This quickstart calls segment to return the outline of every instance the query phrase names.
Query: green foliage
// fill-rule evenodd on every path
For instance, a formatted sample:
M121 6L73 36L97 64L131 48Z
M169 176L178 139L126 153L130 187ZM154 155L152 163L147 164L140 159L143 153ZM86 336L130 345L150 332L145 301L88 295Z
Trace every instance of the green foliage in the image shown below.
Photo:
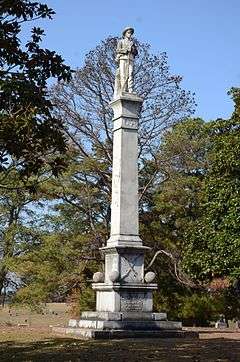
M37 214L41 211L42 205L37 194L30 193L25 189L20 189L16 192L13 186L13 190L6 189L1 191L0 198L0 280L0 291L9 290L16 290L18 286L18 278L13 273L12 260L26 254L27 253L39 244L39 231L37 227L39 220L35 220ZM7 177L4 179L13 185L18 187L20 183L18 172L11 173L11 178Z
M53 233L49 235L43 233L41 237L41 241L38 246L28 253L14 260L12 266L14 271L20 275L24 284L17 294L15 301L27 304L27 303L36 304L40 302L46 302L50 300L62 301L69 297L76 290L80 291L85 289L86 283L90 281L92 277L92 270L96 269L96 264L94 268L94 258L90 266L91 258L87 256L86 252L87 237L65 232L67 233Z
M186 234L186 243L184 251L184 261L187 272L191 274L194 278L207 279L218 276L228 276L233 279L238 279L240 275L240 196L239 192L240 188L240 110L239 106L240 96L239 90L234 89L232 92L236 103L234 113L230 120L218 120L209 124L209 132L211 140L211 146L208 153L209 167L204 182L204 197L200 206L201 217L189 224L189 228Z
M172 318L188 318L186 310L191 308L191 302L196 304L195 319L202 323L204 318L200 318L200 314L206 309L210 319L214 319L214 310L207 306L209 297L216 301L218 312L227 315L232 309L231 317L238 314L238 310L233 307L236 303L236 299L228 297L228 305L224 296L216 298L210 295L204 299L207 294L197 295L191 299L192 287L207 289L207 285L212 279L220 276L234 280L239 279L239 264L240 260L239 247L239 207L240 203L239 190L239 144L239 91L234 88L235 111L231 119L226 121L220 120L206 124L200 119L189 119L175 126L164 135L157 160L160 171L154 185L144 196L141 218L141 234L144 240L148 240L153 251L162 250L172 257L166 259L163 254L157 259L152 267L157 274L160 293L154 297L158 310L166 310ZM153 163L148 166L146 173L150 172L154 167ZM232 289L226 289L226 293L231 294ZM183 309L186 314L181 316Z
M70 300L71 304L71 311L70 311L72 316L78 318L82 311L90 311L95 310L96 306L96 294L94 290L92 288L90 284L87 285L83 286L81 290L76 290L73 294Z
M207 294L199 294L193 293L193 294L183 299L181 305L180 317L184 322L185 325L204 326L208 326L210 321L216 320L219 316L221 310L221 306L215 297Z
M159 165L159 170L153 186L145 194L142 200L142 208L140 217L141 223L141 234L144 240L148 241L148 245L152 247L153 253L162 250L169 254L171 258L164 254L156 260L153 266L154 270L158 276L162 276L159 280L159 285L161 293L170 295L176 292L180 296L186 293L186 287L180 286L181 282L185 283L189 288L192 284L190 279L184 274L181 266L182 258L182 250L185 243L185 233L191 221L199 218L199 205L201 201L204 176L207 169L207 160L206 155L208 148L209 140L205 123L200 119L188 119L175 126L164 135L160 149L157 155L157 165ZM147 173L156 166L153 163L148 166ZM172 308L171 303L171 298L169 298L169 312ZM176 282L177 273L179 277ZM172 284L173 288L167 286ZM167 279L169 283L164 283Z
M22 175L27 176L38 173L39 169L48 165L55 174L62 168L62 160L58 153L66 152L66 145L62 130L62 125L59 119L55 118L52 113L52 105L47 92L47 81L52 77L66 81L70 80L71 74L70 68L64 64L61 56L54 52L40 47L40 43L44 34L43 30L37 27L32 27L31 36L25 46L21 41L21 33L24 23L45 18L52 19L54 11L42 3L19 0L2 0L0 11L1 18L0 23L0 58L1 78L0 82L1 96L0 129L0 172L8 170L14 160L18 161L18 169ZM46 156L52 153L56 153L49 161Z

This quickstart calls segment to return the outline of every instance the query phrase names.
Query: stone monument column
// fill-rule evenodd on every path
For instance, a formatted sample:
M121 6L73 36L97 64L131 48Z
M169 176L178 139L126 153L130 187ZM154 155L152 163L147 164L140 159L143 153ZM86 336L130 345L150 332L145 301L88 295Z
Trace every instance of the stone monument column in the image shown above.
M144 254L149 248L144 246L139 236L138 187L138 129L139 117L143 100L135 94L123 93L111 102L110 105L113 109L114 113L113 122L113 158L112 181L111 227L111 234L106 247L101 249L105 256L105 277L103 283L94 283L93 286L97 293L97 311L112 312L152 312L152 291L157 288L157 284L145 283L144 278Z
M139 235L138 204L138 125L140 112L143 100L136 96L127 93L110 102L110 105L113 109L114 113L113 124L113 158L112 181L111 227L111 236L108 242L108 246L114 246L125 245L130 242L130 246L133 242L142 244Z

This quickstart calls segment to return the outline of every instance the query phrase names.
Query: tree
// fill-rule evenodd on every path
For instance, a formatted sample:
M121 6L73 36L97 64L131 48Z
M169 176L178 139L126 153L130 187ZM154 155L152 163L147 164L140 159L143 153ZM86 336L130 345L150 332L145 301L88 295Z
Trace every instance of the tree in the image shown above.
M39 244L40 240L40 231L38 227L40 220L38 213L40 213L43 205L39 199L39 196L35 193L28 192L24 189L19 189L16 185L19 185L19 176L18 172L11 173L11 184L17 187L11 190L3 189L0 195L0 294L2 298L2 302L4 305L4 300L7 293L11 291L16 291L22 283L17 273L12 264L14 259L17 259L25 255Z
M71 71L69 67L65 65L61 56L54 52L40 47L44 31L38 27L33 27L28 42L23 43L22 31L26 23L40 19L51 19L55 12L46 5L39 2L20 0L0 0L0 7L0 98L1 105L0 118L0 260L0 291L19 288L19 279L16 284L16 274L14 274L13 259L17 259L26 254L40 242L37 217L33 225L33 219L40 204L39 196L36 192L36 185L49 178L52 172L55 176L64 167L62 154L66 152L67 148L60 120L53 116L53 106L49 96L47 88L48 80L53 77L60 81L70 81Z
M10 188L11 184L6 186L5 180L5 174L17 169L24 178L38 173L41 168L48 166L55 174L63 167L60 154L66 152L66 146L60 119L54 117L52 110L52 103L48 96L47 85L48 80L53 77L60 81L69 81L71 76L71 69L63 63L62 57L53 51L41 48L40 43L45 32L39 27L33 27L31 31L31 37L23 47L21 39L21 32L25 23L39 19L51 19L55 12L46 5L39 2L20 0L0 0L0 72L1 76L0 85L1 93L0 132L0 186Z
M160 292L155 294L155 299L154 303L158 310L165 310L171 318L180 318L182 305L194 292L202 287L186 273L182 265L184 240L184 236L189 223L199 217L199 205L201 201L204 176L207 171L207 152L209 140L206 125L202 119L194 118L189 118L173 126L164 133L161 139L161 144L154 160L146 160L145 172L140 176L148 180L156 168L156 162L158 167L158 172L153 182L142 197L140 212L140 233L142 238L152 249L151 254L146 254L146 270L153 270L156 274L156 278Z
M187 120L175 126L164 135L157 158L161 172L160 180L156 179L154 184L143 197L143 208L141 214L141 234L144 240L150 240L149 244L156 253L154 263L150 263L151 267L156 273L161 292L155 296L155 304L166 311L172 317L186 320L195 319L195 323L207 323L207 316L214 320L221 312L228 318L238 317L239 313L238 297L234 285L239 279L239 201L239 90L233 89L231 93L235 101L235 112L230 120L218 120L214 122L206 123L199 119ZM149 172L153 166L151 162L145 172ZM208 309L208 300L213 308Z
M239 193L240 183L240 89L233 88L230 93L235 103L235 109L232 116L229 120L218 119L218 120L209 124L209 133L211 140L211 146L208 153L209 165L204 184L204 197L201 204L201 217L189 224L189 228L186 234L186 242L184 250L184 256L185 270L195 278L202 280L210 280L214 278L224 277L233 280L240 278L240 221L239 217L240 203L240 197Z
M27 253L18 258L12 259L12 266L21 278L23 284L15 296L14 301L19 303L26 304L30 306L36 306L43 302L55 301L59 302L71 299L77 293L84 293L91 282L92 276L92 272L100 267L94 258L89 258L86 252L88 239L89 235L81 235L71 231L61 231L49 233L41 231L40 243L34 248Z
M191 221L198 219L199 215L199 205L201 201L204 177L207 171L208 166L207 161L207 152L209 141L206 125L202 119L187 119L186 120L174 126L164 134L160 148L156 158L160 171L153 186L148 189L142 201L141 219L142 231L145 240L149 240L154 252L162 253L164 257L169 259L170 273L180 280L184 281L178 274L182 258L182 251L185 239L185 233L188 226ZM150 169L155 166L151 160L148 164L146 172L151 173ZM161 268L162 258L156 267Z

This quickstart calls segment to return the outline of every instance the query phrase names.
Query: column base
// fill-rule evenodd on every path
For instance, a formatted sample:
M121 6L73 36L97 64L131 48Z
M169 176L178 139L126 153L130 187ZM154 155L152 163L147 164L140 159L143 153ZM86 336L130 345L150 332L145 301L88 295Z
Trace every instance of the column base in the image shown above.
M120 335L127 339L133 332L136 336L142 336L143 332L151 336L151 332L162 331L181 331L182 327L182 322L167 321L167 313L127 312L90 312L83 312L80 320L71 319L68 326L69 332L86 336L93 338L101 336L103 338L110 335L114 338Z
M199 333L197 332L181 330L121 330L103 330L75 328L67 327L68 328L57 327L53 327L52 330L53 332L63 334L69 335L73 335L79 338L86 339L91 339L96 340L101 339L118 339L139 338L183 338L194 339L199 337Z
M59 333L72 334L83 338L94 339L109 339L140 338L179 338L183 337L194 338L198 338L198 333L195 332L183 331L181 322L172 321L168 321L166 313L139 313L129 312L121 313L99 312L83 312L80 320L71 319L67 328L55 327L54 326L53 331Z

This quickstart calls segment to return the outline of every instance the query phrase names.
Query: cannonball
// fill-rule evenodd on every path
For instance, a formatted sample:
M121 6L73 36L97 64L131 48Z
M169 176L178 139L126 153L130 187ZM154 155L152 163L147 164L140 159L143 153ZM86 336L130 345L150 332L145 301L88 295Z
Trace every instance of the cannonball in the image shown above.
M101 272L97 272L93 274L93 282L96 283L104 282L104 274Z
M109 275L109 277L110 281L115 282L119 279L119 275L120 276L118 271L114 270L116 271L112 271Z
M156 275L154 272L147 272L145 275L145 281L148 283L150 283L155 279Z

